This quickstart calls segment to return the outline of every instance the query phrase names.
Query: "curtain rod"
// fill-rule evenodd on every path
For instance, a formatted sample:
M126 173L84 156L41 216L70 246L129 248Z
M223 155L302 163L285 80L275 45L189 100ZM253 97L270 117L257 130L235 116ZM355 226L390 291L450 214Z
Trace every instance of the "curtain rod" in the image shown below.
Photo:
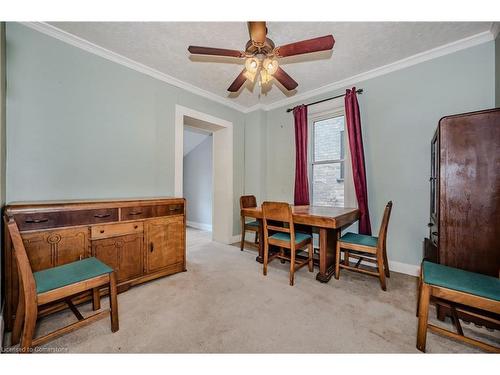
M308 106L318 104L323 102L335 99L342 97L343 97L347 94L343 94L339 95L321 100L311 103L305 105ZM361 94L363 93L363 89L357 89L356 92L357 94ZM295 107L294 108L290 108L285 111L287 112L292 112Z

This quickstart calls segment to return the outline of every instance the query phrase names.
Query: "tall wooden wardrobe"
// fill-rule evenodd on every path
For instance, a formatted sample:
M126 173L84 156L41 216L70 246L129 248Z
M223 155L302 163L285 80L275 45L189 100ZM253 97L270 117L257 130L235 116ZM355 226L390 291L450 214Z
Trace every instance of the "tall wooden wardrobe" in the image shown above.
M430 184L431 196L430 206L429 239L426 239L426 258L450 266L496 277L500 275L500 108L444 117L440 121L431 145L431 171ZM446 309L439 309L442 319Z

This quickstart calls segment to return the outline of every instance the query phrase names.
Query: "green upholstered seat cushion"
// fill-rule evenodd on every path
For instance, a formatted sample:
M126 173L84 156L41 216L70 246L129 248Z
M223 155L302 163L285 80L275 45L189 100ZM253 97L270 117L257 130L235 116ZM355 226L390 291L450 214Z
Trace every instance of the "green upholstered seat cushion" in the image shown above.
M424 261L422 265L423 269L423 279L425 283L471 294L495 300L500 302L500 279L491 276L475 273L430 262Z
M269 237L270 238L277 240L290 242L291 241L290 234L286 233L278 232ZM295 243L299 243L307 239L312 237L311 235L303 233L297 232L295 234Z
M253 221L249 222L246 222L245 225L247 225L257 227L259 226L259 222L257 221Z
M378 238L373 236L366 235L349 232L340 237L340 241L343 242L360 245L374 247L376 247L378 242Z
M114 270L94 257L85 259L59 266L36 272L33 274L36 284L37 293L43 293L55 289L69 285L95 277L112 272Z

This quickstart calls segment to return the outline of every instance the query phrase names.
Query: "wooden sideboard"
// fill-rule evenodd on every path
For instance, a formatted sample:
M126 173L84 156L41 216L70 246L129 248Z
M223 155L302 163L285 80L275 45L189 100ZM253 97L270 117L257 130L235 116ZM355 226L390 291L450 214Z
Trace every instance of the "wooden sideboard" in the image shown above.
M185 239L185 200L181 198L158 198L126 200L16 203L7 205L4 209L4 216L13 216L20 230L33 272L61 265L87 257L94 256L114 268L117 274L118 288L119 293L133 286L154 279L186 270ZM18 299L18 283L17 268L11 248L11 241L5 229L4 236L3 266L3 279L5 302L5 312L4 316L7 330L11 330ZM47 307L40 315L62 308L62 304ZM74 302L78 303L88 299L88 295L77 296Z

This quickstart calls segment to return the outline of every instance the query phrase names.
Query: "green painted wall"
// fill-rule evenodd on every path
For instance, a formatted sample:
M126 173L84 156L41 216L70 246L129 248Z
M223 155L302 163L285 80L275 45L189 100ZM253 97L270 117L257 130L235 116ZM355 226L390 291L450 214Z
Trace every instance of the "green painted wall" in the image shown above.
M495 99L496 107L500 107L500 34L496 36L495 43Z
M384 206L389 199L395 201L388 236L388 252L391 260L418 266L421 260L423 238L427 235L429 207L430 142L439 120L442 116L494 107L495 101L495 84L494 41L480 45L362 82L355 86L365 90L359 97L361 111L369 194L369 207L373 226L377 232ZM264 167L259 172L252 158L245 158L246 180L265 181L265 199L293 201L295 151L292 113L286 113L287 106L267 112L264 138L266 142L259 145L257 140L252 144L246 138L246 147L253 150L253 154L268 154ZM339 90L308 100L309 102L346 92ZM256 172L252 176L248 173L251 168ZM246 135L251 131L247 124Z
M6 120L6 113L5 90L6 83L5 78L5 23L0 21L0 204L3 208L5 201L6 188L5 185L6 181L5 174L6 159L5 155L6 149ZM3 257L1 257L0 266L0 326L3 315L3 288L1 287L3 266ZM2 331L0 329L0 349L2 345L1 341L3 337L1 336ZM2 236L3 231L0 231L0 244Z
M244 188L245 186L245 194L256 196L258 202L262 202L266 195L266 182L265 177L260 174L266 169L266 165L269 161L267 157L267 149L260 146L266 144L267 112L260 110L256 110L245 115L245 177Z
M179 104L232 122L234 127L234 233L239 233L239 196L243 193L244 172L244 115L235 110L150 77L32 30L17 23L7 23L7 78L8 82L7 101L7 201L61 199L140 197L174 195L174 135L175 105Z

